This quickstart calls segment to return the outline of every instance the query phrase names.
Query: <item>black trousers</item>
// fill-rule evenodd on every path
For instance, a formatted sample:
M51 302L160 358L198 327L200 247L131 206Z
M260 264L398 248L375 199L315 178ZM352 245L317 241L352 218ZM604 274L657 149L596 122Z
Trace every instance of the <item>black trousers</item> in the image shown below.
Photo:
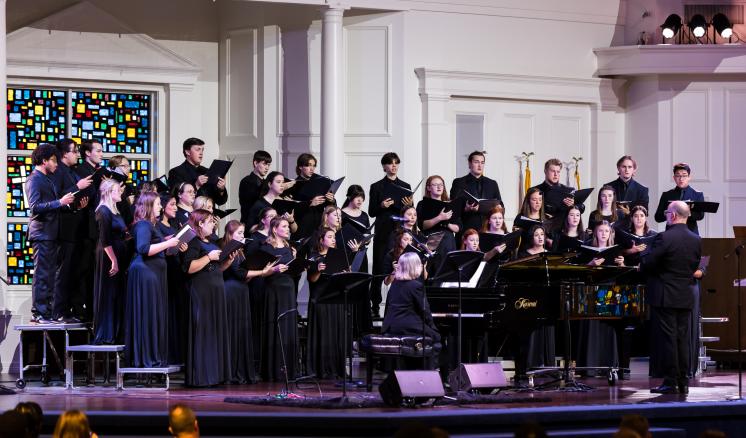
M31 243L33 250L34 272L32 283L32 315L48 318L52 317L56 272L58 245L56 241L35 241Z
M55 285L54 292L54 307L52 313L54 318L70 316L70 313L72 305L70 300L71 292L77 288L77 281L75 276L76 264L75 250L77 246L75 242L60 241L59 246Z
M661 369L664 379L663 384L671 386L688 382L688 373L691 361L690 323L691 315L691 309L666 308L662 307L653 307L651 313L651 326L653 338L653 347L660 359Z
M82 317L88 320L92 320L93 304L93 287L95 258L96 240L84 238L75 245L75 265L76 263L75 278L76 286L71 289L69 297L70 305L72 309L72 315L78 317ZM127 265L119 269L128 269Z

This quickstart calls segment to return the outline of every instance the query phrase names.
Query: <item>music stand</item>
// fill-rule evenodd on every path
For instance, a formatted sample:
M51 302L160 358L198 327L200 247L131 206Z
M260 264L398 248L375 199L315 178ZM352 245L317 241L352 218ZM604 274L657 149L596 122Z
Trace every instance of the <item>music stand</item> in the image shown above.
M348 321L350 313L349 308L349 304L357 304L369 302L369 286L372 279L373 278L371 274L360 272L342 272L340 273L332 274L326 287L316 299L316 304L343 304L345 309L344 328L343 326L344 336L345 356L343 359L343 371L348 360L350 365L350 374L352 377L352 358L349 352L348 331ZM347 403L347 384L343 375L342 389L343 387L343 393L340 403Z
M746 241L746 226L733 226L734 236L736 239L740 239L743 241L723 258L728 258L732 253L736 253L737 267L736 292L737 294L737 346L738 350L737 359L739 364L738 373L738 395L726 397L729 401L742 400L742 375L743 371L742 358L741 331L742 309L742 289L743 280L741 277L741 252L744 246L744 241Z
M462 347L462 278L470 279L476 272L484 256L483 252L462 250L449 252L432 280L433 282L458 281L458 300L457 337L458 338L456 371L460 370ZM454 391L460 391L461 380L458 380L459 387Z

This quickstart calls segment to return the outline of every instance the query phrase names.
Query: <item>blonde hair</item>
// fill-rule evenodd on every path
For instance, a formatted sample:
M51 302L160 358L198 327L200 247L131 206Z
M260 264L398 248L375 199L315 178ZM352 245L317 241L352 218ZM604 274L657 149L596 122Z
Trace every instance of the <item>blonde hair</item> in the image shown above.
M101 182L99 190L101 195L99 204L96 208L96 210L103 205L107 207L111 212L115 214L119 214L116 204L111 197L115 190L121 190L121 186L119 182L112 178L111 179L107 179Z
M397 267L394 273L394 278L397 280L413 280L419 278L422 273L423 266L418 255L412 252L408 252L401 255L398 260Z
M87 416L82 412L78 410L71 410L63 413L58 419L53 434L53 438L87 438L90 436L91 432Z
M195 198L192 206L194 210L201 209L210 211L210 210L214 209L214 204L211 198L204 196L199 196ZM208 209L208 203L211 206Z

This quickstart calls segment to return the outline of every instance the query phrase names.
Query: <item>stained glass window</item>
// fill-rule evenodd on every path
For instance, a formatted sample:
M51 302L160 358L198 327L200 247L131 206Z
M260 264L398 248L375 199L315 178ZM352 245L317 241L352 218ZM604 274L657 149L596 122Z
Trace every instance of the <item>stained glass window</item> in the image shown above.
M33 166L31 156L7 156L7 186L6 199L7 217L28 217L29 215L24 194L24 186L27 179L33 170Z
M138 187L143 182L151 181L151 174L150 159L138 159L128 158L130 165L130 177L126 183ZM102 161L102 166L108 166L109 159L105 157Z
M104 153L121 153L150 154L150 130L151 96L147 94L82 91L72 91L72 100L71 137L77 141L101 139Z
M33 89L7 88L7 121L8 149L33 150L39 143L54 142L64 137L66 133L66 118L67 96L66 91Z
M26 235L28 224L24 223L7 223L7 249L6 253L7 261L7 270L8 280L10 284L24 285L31 284L33 272L32 247L26 243Z

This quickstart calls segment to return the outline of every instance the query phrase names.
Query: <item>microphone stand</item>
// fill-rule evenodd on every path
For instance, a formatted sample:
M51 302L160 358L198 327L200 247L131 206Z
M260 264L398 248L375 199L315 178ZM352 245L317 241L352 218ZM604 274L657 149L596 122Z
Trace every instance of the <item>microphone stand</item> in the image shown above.
M737 295L737 345L738 351L737 355L738 365L738 394L734 396L728 396L726 400L734 401L743 399L742 394L742 376L743 372L742 353L741 338L742 316L742 298L741 259L741 252L745 244L741 244L723 258L726 259L735 251L737 262L737 283L736 287Z
M295 312L297 312L297 308L293 308L285 311L279 314L276 319L276 327L277 327L280 344L281 355L283 363L283 369L285 387L281 393L276 396L279 398L299 398L296 394L289 392L289 381L287 363L281 327L280 320L288 314Z

